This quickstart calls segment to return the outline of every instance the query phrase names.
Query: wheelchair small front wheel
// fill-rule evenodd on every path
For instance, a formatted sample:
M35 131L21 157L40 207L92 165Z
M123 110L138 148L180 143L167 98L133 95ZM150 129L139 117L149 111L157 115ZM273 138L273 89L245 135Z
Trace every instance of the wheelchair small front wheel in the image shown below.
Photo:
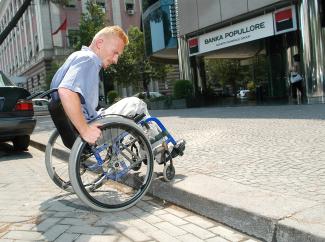
M168 182L174 179L175 175L175 168L172 163L168 163L170 164L167 164L164 166L163 173L164 180Z
M72 148L69 163L69 174L73 188L77 196L86 204L92 208L99 211L118 211L132 206L138 202L144 195L148 189L152 180L154 160L150 143L141 129L134 122L118 117L112 117L99 120L102 124L101 128L102 132L102 137L93 148L89 151L89 145L78 137ZM87 153L87 148L90 154L86 160L82 158L82 154ZM147 165L141 165L146 158Z
M46 147L45 156L45 163L47 172L53 182L60 188L64 190L70 192L74 192L69 178L68 167L68 163L70 151L69 149L65 147L57 130L55 129L50 136L49 140Z

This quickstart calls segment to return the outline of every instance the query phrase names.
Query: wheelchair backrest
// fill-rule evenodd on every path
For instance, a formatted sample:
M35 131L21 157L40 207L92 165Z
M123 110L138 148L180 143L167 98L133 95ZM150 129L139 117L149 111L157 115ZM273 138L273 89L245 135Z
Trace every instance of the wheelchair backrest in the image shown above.
M52 98L49 104L49 112L54 123L59 133L64 144L67 148L71 149L75 141L78 136L78 133L73 125L67 116L63 108L62 104L60 100L55 100Z

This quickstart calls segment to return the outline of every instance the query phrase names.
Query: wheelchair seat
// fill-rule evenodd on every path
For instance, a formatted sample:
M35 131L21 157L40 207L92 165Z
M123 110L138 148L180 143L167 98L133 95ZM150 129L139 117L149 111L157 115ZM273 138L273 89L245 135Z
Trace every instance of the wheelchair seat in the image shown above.
M51 100L48 107L49 107L49 112L56 128L58 131L64 144L67 148L71 149L75 141L79 134L67 116L63 108L62 104L60 100L56 100L52 99Z

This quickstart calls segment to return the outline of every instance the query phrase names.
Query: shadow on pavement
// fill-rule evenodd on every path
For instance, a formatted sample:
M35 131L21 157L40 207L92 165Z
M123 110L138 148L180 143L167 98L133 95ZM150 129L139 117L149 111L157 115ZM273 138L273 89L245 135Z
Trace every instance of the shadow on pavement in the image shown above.
M0 163L1 161L16 160L30 158L33 156L27 151L18 151L14 149L13 145L12 145L8 143L0 143Z
M146 196L134 206L125 210L114 212L100 212L92 210L83 204L74 194L68 193L64 193L51 198L43 202L39 208L40 212L37 219L38 223L35 228L36 232L41 232L44 240L48 241L52 241L57 239L61 241L73 241L77 239L81 241L86 241L95 240L99 238L103 241L133 241L130 227L138 227L144 230L157 229L152 225L144 220L153 215L155 211L167 208L173 205Z

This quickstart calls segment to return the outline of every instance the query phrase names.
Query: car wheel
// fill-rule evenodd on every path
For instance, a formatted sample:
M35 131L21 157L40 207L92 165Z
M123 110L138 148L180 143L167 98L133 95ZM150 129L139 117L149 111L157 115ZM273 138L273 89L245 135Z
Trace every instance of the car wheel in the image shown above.
M28 135L24 135L26 136L20 136L16 137L13 141L14 149L19 150L27 150L28 147L30 142L30 136Z

